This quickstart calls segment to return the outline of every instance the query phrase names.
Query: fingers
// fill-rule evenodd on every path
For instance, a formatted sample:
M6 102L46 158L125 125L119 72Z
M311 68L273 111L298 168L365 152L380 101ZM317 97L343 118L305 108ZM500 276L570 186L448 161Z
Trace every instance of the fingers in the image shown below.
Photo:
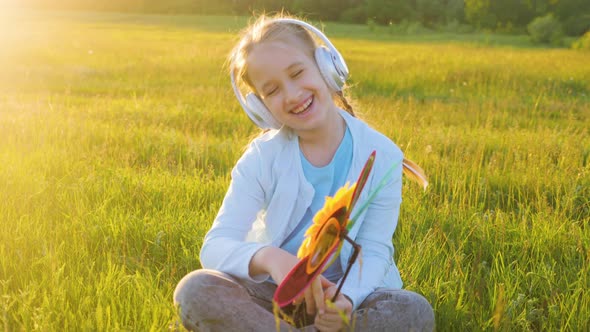
M312 296L313 294L313 300L315 303L315 308L316 310L320 315L324 313L325 311L324 293L322 285L322 281L323 277L320 277L315 279L311 286Z
M322 275L320 275L321 283L323 289L327 289L328 288L337 285L326 278Z
M294 303L297 304L304 300L306 304L306 312L310 315L314 315L317 311L321 314L325 312L326 308L325 302L326 296L324 292L325 289L330 289L335 287L335 284L330 281L321 275L314 279L309 287L305 291L303 295L295 300ZM334 294L335 290L331 290L331 294Z
M332 332L332 331L336 332L341 330L343 328L341 327L337 327L333 326L330 324L325 324L321 322L317 322L315 323L314 324L316 329L322 332Z
M327 312L322 315L317 315L314 324L317 329L323 332L330 331L339 331L346 325L344 320L338 313L334 312Z
M324 294L326 301L329 300L331 301L337 289L336 285L333 284L332 286L326 288L324 291L325 294Z
M349 324L351 318L352 304L343 294L338 294L334 303L330 301L336 291L336 286L326 288L324 298L326 303L325 314L317 314L314 324L316 328L323 332L326 331L337 331L343 328Z
M309 287L306 291L305 289L304 295L306 306L306 310L309 315L311 315L315 314L316 310L315 302L313 297L313 293L311 287Z
M321 315L317 315L315 321L317 323L322 323L328 325L340 325L344 323L344 322L343 318L339 312L333 311L332 312L326 311L325 313Z

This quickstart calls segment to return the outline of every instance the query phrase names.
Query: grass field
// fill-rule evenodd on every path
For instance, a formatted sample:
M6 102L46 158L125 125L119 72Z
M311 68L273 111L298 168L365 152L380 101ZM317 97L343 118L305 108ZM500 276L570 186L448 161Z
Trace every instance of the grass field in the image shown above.
M257 133L234 99L223 62L235 39L234 33L247 19L227 17L178 17L83 13L0 13L0 325L4 331L54 330L165 330L176 327L177 317L171 300L175 285L186 273L200 267L198 257L202 239L213 220L229 182L229 171L251 137ZM525 37L462 35L397 36L370 31L364 26L326 25L325 29L348 62L352 74L350 94L364 119L398 143L408 157L420 163L431 178L431 187L424 193L414 184L404 183L404 202L394 241L397 261L407 288L425 294L435 309L438 330L583 331L590 327L590 54L566 49L529 48Z

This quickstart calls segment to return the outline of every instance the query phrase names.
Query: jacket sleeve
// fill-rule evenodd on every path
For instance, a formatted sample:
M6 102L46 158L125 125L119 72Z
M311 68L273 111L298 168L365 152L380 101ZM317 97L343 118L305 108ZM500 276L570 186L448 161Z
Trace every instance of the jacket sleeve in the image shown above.
M402 167L401 162L403 156L401 151L383 168L387 169L399 160L399 166L394 169L393 175L368 208L355 240L361 247L361 251L359 257L353 265L349 274L343 285L342 293L350 297L353 303L353 309L357 308L369 294L382 285L384 277L394 265L393 256L394 249L392 239L397 223L401 203L402 175ZM384 175L382 171L374 181L374 187Z
M260 160L254 142L242 156L231 172L231 181L221 207L215 219L211 228L206 235L200 253L200 260L203 268L213 269L230 274L238 278L259 282L264 281L269 276L259 275L253 278L249 275L249 264L252 257L256 252L266 245L258 243L246 241L246 237L260 210L264 208L265 197L260 174L262 173Z

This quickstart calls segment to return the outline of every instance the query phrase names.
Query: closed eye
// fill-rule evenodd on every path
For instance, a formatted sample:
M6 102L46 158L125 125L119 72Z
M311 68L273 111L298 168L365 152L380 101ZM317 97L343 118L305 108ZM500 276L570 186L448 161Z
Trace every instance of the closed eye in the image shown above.
M296 78L302 74L303 70L304 69L302 69L297 71L291 75L292 78Z
M266 96L270 96L274 94L278 91L278 88L273 88L273 89L267 92L266 95Z

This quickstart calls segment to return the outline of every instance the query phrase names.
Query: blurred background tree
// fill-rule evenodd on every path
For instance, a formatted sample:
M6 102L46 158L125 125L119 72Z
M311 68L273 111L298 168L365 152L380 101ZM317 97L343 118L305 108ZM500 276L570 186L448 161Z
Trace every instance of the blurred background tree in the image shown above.
M367 23L383 25L417 23L429 29L438 29L442 27L470 25L474 29L507 33L523 33L534 20L551 14L554 20L558 21L564 34L572 36L581 36L590 29L590 0L584 0L280 0L118 0L19 0L20 4L27 7L45 9L138 12L171 14L232 15L252 15L253 13L285 11L298 14L310 19L330 21L342 21L352 23Z

